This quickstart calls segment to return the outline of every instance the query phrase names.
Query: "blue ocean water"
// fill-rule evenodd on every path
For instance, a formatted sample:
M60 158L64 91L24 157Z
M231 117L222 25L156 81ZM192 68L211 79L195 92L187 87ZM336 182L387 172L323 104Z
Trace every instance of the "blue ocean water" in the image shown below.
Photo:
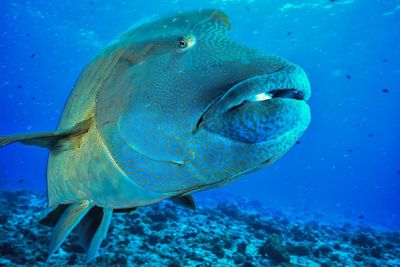
M309 76L313 94L310 100L313 121L300 142L277 162L265 169L244 177L226 187L196 194L196 199L211 196L240 196L260 201L263 205L280 210L308 210L354 221L398 227L400 223L400 48L400 1L358 0L263 1L259 0L159 1L115 1L99 0L77 1L5 1L0 2L0 93L0 134L45 131L55 129L66 100L81 70L106 44L137 21L146 17L206 7L220 9L229 15L232 25L232 36L249 46L287 58L304 68ZM47 150L15 144L0 150L0 189L26 189L45 192L46 184L45 177Z

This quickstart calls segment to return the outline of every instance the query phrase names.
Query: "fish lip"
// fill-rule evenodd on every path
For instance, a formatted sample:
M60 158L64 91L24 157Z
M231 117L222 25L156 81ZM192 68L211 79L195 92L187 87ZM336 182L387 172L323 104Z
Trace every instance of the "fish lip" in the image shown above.
M275 76L280 76L284 75L288 76L286 81L282 83L278 82L271 82L264 86L260 86L264 88L260 92L270 94L272 99L273 98L281 97L286 98L292 98L297 100L301 100L308 101L311 95L311 91L309 82L306 74L302 68L295 64L289 64L272 73L258 74L251 76L237 82L230 86L226 93L220 98L222 98L229 94L234 88L247 83L255 85L258 83L262 83L262 80L273 80ZM295 93L295 96L291 97L286 96L282 96L282 93L285 92L291 91Z
M255 100L257 95L261 93L269 95L271 99L278 98L289 98L307 102L311 95L310 85L306 74L303 69L295 64L289 64L272 73L258 74L251 76L229 85L225 93L210 104L202 114L197 123L194 132L199 129L204 120L215 117L222 113L239 107L246 104L247 102L264 101L268 101L270 100ZM284 78L284 81L278 79Z

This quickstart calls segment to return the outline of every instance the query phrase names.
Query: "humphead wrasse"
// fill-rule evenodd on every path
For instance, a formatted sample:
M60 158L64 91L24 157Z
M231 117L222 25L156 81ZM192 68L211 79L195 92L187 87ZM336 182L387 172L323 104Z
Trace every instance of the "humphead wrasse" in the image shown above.
M86 249L88 262L94 258L108 230L113 212L126 212L167 199L184 206L195 209L191 193L227 184L243 175L268 166L289 150L303 134L310 122L310 110L306 102L310 96L310 86L305 72L298 66L282 58L263 53L236 41L229 34L231 25L226 14L216 10L201 10L152 19L134 26L104 49L83 71L67 102L57 129L50 132L20 134L0 137L0 147L15 142L49 148L47 175L48 205L40 222L54 227L50 244L50 255L58 249L72 230L77 231L81 238L81 244Z

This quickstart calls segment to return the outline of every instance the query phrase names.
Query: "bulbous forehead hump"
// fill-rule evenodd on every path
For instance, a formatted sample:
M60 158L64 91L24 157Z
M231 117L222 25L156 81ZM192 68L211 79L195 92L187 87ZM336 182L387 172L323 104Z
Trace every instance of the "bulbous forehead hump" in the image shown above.
M214 33L218 31L221 33L228 33L231 27L228 16L224 13L222 11L210 9L202 9L197 11L185 12L164 17L157 17L142 21L135 25L121 36L120 39L129 39L135 42L139 42L148 41L160 38L160 39L185 33L199 34Z

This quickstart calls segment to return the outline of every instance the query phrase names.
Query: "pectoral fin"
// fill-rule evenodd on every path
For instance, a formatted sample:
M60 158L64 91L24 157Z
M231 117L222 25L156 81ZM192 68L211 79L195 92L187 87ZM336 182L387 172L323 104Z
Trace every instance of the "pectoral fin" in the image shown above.
M74 127L67 129L58 130L50 132L31 133L10 135L8 136L0 136L0 147L8 145L17 142L28 145L33 145L47 148L54 151L61 151L71 149L77 146L77 137L87 132L92 124L93 120L92 117L75 125Z
M184 196L174 197L170 199L174 204L179 205L184 207L195 211L196 209L196 205L194 200L192 196L191 195L188 195Z

